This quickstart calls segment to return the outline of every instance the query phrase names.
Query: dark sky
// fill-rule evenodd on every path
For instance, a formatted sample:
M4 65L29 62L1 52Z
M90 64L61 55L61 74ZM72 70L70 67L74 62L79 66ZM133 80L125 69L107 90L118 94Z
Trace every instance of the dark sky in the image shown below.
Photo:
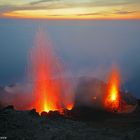
M59 57L62 59L66 66L72 72L74 76L87 75L91 75L99 78L103 78L111 68L112 64L116 64L119 68L121 72L122 84L124 85L124 89L127 89L131 91L138 97L140 97L140 60L140 21L138 20L111 20L74 20L59 20L61 21L54 20L50 21L44 20L28 20L0 19L0 85L13 83L22 81L25 79L27 62L27 57L30 49L33 45L35 40L35 35L37 31L39 26L41 26L51 40Z

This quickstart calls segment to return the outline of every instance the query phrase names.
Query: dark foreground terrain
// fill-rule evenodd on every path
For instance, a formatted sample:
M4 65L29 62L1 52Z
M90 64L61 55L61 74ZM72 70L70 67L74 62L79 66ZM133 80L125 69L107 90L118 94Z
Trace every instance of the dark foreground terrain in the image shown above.
M77 118L72 118L72 119L65 117L58 116L56 115L47 117L45 116L39 116L34 110L28 111L17 111L9 107L10 108L2 109L0 111L0 139L26 140L140 140L140 107L138 106L134 112L130 114L120 114L122 115L113 114L97 111L91 113L90 111L84 112L86 113L81 114L81 119L80 116L80 112L78 112Z

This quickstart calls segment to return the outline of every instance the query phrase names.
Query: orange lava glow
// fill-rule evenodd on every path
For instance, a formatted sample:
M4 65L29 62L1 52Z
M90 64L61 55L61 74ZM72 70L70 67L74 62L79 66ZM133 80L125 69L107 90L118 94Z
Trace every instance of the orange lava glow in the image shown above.
M74 106L74 104L70 104L66 106L67 111L68 110L72 110L72 109Z
M119 73L117 69L113 69L112 73L111 74L110 79L108 83L106 96L105 97L105 101L104 103L106 108L110 110L111 111L118 111L118 110L120 106L120 97L119 86L120 82L119 77Z
M41 113L43 111L47 112L52 111L59 111L61 114L63 109L67 109L71 110L73 106L73 100L71 87L69 83L70 82L68 82L62 78L55 78L55 75L61 75L63 71L62 65L58 60L58 59L55 55L53 49L52 51L52 47L49 42L45 42L47 41L42 32L41 32L37 34L36 45L36 46L32 48L31 53L31 70L34 81L35 81L33 87L33 92L34 98L33 107L36 108L37 112Z

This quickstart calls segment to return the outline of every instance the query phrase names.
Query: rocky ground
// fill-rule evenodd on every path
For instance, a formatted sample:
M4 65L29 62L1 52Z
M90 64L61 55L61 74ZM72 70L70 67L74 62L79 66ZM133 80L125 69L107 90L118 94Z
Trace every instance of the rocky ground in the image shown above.
M138 108L133 113L129 114L123 114L119 115L115 114L102 113L96 112L92 114L88 113L81 119L77 117L75 120L74 118L70 119L65 117L57 116L57 115L53 117L39 116L34 110L30 111L17 111L15 110L11 107L8 108L0 110L0 139L5 139L5 138L9 139L18 140L140 140L140 107L136 107ZM89 119L84 119L87 118Z

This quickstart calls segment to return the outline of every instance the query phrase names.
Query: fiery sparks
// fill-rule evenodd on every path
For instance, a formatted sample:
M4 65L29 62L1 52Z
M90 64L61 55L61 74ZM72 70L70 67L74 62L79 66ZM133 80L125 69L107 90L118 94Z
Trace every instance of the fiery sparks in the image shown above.
M119 109L120 105L120 99L119 84L120 82L119 77L119 73L117 69L113 69L111 74L110 79L108 83L106 97L105 96L105 101L104 103L106 108L112 111L117 111Z
M63 65L59 62L57 57L56 57L51 45L49 41L45 42L47 41L43 32L44 31L40 31L37 35L36 42L36 46L32 48L30 56L31 56L31 74L34 81L33 88L34 101L32 106L40 113L43 111L47 112L52 111L58 111L61 113L63 109L67 109L71 110L73 106L73 89L69 81L62 77L63 69Z

